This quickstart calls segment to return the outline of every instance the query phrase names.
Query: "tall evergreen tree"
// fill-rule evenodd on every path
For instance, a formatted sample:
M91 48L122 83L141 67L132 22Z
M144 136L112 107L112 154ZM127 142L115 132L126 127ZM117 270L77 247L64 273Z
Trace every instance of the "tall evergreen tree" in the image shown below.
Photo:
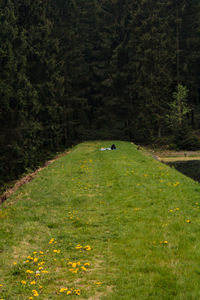
M59 52L59 41L53 34L53 30L54 26L53 22L48 15L50 9L48 1L42 1L38 0L30 4L29 1L20 1L16 2L19 17L18 21L20 26L25 29L28 44L27 49L27 75L33 88L37 93L37 109L34 114L32 110L32 116L34 116L36 124L38 124L37 138L41 143L40 148L44 149L53 150L57 149L60 143L62 126L60 119L61 109L60 110L59 100L63 92L63 78L60 73Z
M188 87L189 91L189 103L192 109L191 114L191 125L195 128L199 125L198 122L200 114L200 80L200 45L200 1L194 0L189 3L187 2L185 5L185 9L182 16L181 39L182 50L181 71L182 76L181 78L182 82Z
M21 173L24 169L26 159L23 147L24 139L24 131L27 126L27 115L26 111L27 103L27 97L29 93L29 83L25 74L26 56L26 40L23 32L20 32L17 25L17 18L15 14L15 8L11 0L7 1L2 1L0 5L0 21L1 33L0 37L1 41L0 45L0 66L1 70L0 79L0 99L1 103L0 108L0 121L1 125L0 142L1 160L0 164L2 177L6 178L7 176L13 178Z
M129 72L132 76L131 84L129 86L129 92L132 99L134 96L133 115L132 130L135 129L135 136L139 135L140 139L144 140L144 138L148 140L156 136L160 136L165 127L165 115L172 91L173 80L173 71L175 64L175 54L173 29L171 26L172 21L171 14L174 5L169 1L159 1L144 0L142 1L135 1L131 8L132 18L131 24L129 30L132 34L130 38L128 52L130 56L129 68Z

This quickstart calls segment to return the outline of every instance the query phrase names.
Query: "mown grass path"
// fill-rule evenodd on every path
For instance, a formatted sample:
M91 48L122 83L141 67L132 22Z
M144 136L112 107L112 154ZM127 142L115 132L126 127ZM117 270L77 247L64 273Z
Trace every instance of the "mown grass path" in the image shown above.
M153 299L200 299L200 241L199 237L200 221L200 185L185 176L136 150L136 145L129 143L116 141L104 142L84 142L73 148L70 154L59 159L45 169L31 182L21 188L6 201L0 210L0 299L88 299L92 300L99 299ZM114 142L119 150L109 151L100 151L100 147L109 147Z

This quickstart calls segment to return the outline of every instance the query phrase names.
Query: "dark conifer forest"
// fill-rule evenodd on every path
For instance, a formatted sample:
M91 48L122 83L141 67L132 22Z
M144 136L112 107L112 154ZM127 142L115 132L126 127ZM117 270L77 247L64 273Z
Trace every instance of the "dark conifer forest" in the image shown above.
M15 179L28 170L36 168L52 154L61 151L72 144L91 139L113 139L128 140L143 144L161 142L180 149L199 149L198 131L200 131L200 0L95 0L0 0L0 183Z

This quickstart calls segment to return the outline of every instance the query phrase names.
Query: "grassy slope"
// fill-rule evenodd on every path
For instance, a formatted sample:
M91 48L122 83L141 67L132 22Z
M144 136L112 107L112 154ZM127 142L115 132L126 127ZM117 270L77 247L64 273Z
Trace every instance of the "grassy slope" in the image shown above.
M119 149L115 151L98 151L103 146L110 146L111 142L87 142L74 147L70 154L56 161L45 169L31 182L23 187L8 200L0 211L0 285L0 298L5 299L65 299L69 298L90 299L139 299L200 299L200 268L199 264L200 250L199 228L200 224L199 214L200 192L200 185L187 177L136 150L135 145L123 142L115 142ZM60 289L65 287L78 289L72 292L78 294L80 288L80 296L67 296L66 291L60 293ZM88 250L76 249L77 244L84 246L89 245ZM57 243L48 243L52 237ZM27 269L35 272L32 274L26 273ZM35 271L40 271L40 276L36 276ZM80 267L86 263L90 263L85 265L86 270ZM79 264L71 266L70 262ZM21 284L22 279L27 284ZM49 273L42 273L45 269ZM54 250L60 250L57 254Z

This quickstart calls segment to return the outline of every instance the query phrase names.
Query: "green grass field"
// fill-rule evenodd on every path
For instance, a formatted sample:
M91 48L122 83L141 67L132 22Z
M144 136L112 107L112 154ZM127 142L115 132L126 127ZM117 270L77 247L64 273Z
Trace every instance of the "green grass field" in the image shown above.
M84 142L73 148L69 154L60 158L39 173L33 181L22 187L7 200L0 209L0 299L8 300L39 299L111 299L115 300L172 299L200 299L200 184L137 150L134 144L116 141L102 142ZM119 150L109 151L99 151L101 147L109 147L114 142Z

